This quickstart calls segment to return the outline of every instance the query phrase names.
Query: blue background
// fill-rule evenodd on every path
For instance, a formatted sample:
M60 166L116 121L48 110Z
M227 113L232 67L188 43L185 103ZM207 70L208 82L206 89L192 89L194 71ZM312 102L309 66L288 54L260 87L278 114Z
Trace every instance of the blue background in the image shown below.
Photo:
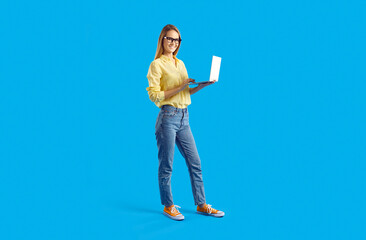
M2 239L137 239L204 239L208 238L249 239L365 239L366 128L365 99L366 60L365 1L359 1L182 1L70 1L6 1L0 2L0 165L0 231ZM178 55L185 63L190 77L200 81L208 80L212 55L223 57L219 82L193 95L190 107L190 122L202 163L207 202L227 213L223 219L216 219L196 214L187 169L181 155L176 151L172 183L174 199L187 220L175 223L162 215L157 180L157 151L154 130L158 109L148 98L146 73L155 54L159 33L166 24L175 24L181 32L183 41Z

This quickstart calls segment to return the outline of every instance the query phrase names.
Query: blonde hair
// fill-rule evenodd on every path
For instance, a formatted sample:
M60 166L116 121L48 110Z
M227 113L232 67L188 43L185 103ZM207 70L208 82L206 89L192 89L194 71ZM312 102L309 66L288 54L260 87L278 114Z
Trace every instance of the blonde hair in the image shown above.
M177 27L173 25L169 24L168 23L162 30L159 37L157 48L155 56L155 59L159 58L163 53L164 49L163 44L163 40L166 35L168 31L173 30L177 32L179 36L180 41L181 40L181 36L179 31ZM181 43L179 41L179 44L177 48L173 53L174 56L176 56L180 47Z

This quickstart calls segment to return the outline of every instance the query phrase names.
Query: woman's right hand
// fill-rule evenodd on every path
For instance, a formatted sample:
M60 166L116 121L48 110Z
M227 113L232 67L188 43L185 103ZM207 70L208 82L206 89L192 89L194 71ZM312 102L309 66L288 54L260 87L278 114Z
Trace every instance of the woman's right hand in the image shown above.
M193 82L194 84L195 80L194 79L188 78L184 80L182 85L180 86L185 87L191 82Z

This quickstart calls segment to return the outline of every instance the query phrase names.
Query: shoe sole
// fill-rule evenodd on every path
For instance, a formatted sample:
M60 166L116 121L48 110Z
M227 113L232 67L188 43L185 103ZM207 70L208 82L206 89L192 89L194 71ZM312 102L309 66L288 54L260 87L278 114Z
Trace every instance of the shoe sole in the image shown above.
M163 214L171 219L178 221L180 221L184 220L184 216L182 215L178 217L179 216L175 217L174 217L165 212L163 212Z
M211 216L219 218L224 217L225 213L222 213L222 215L220 214L210 214L203 212L196 211L196 213L207 216Z

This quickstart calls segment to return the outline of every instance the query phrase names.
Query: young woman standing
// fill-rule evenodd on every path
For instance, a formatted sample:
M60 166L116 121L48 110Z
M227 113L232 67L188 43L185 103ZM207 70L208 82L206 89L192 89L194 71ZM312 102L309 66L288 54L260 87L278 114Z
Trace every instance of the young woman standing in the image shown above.
M173 25L168 24L163 28L159 37L155 59L150 65L147 76L149 83L147 89L150 99L161 109L158 115L155 127L155 133L157 142L159 163L158 176L161 202L164 206L164 214L174 220L183 220L184 216L176 209L180 206L174 205L171 190L171 179L173 162L175 145L176 143L180 152L185 159L189 172L194 199L198 213L218 217L224 217L224 212L216 210L206 203L202 175L200 160L192 133L189 124L188 111L187 106L191 104L190 96L205 87L214 83L201 84L194 88L189 88L188 84L196 80L188 78L188 74L183 61L176 57L181 44L181 38L179 30Z

